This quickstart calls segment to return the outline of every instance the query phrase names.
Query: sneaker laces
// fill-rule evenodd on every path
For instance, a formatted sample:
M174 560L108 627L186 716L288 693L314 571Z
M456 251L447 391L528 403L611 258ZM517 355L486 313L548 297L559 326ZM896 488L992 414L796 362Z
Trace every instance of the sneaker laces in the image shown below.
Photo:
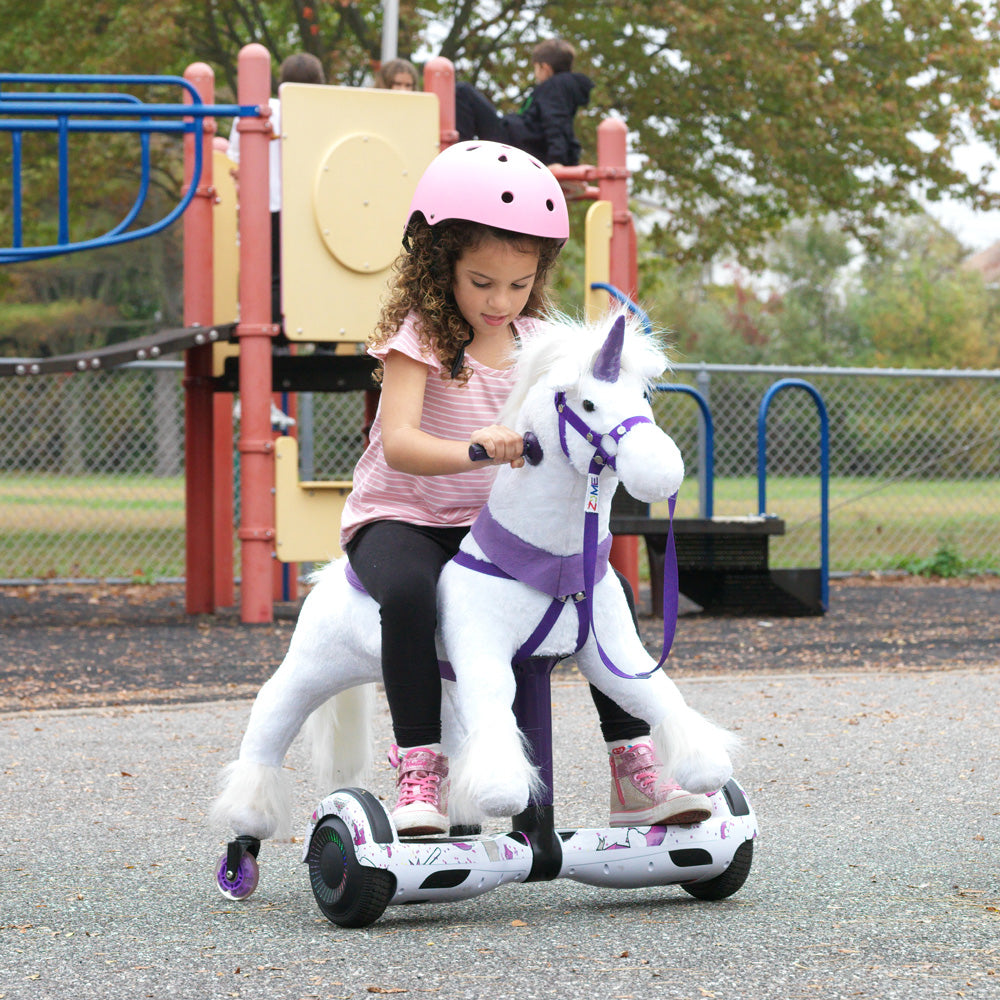
M440 786L442 778L447 775L447 765L443 756L431 750L420 748L410 750L401 760L398 745L392 745L388 757L390 765L397 768L396 786L399 791L398 807L412 804L416 802L436 804L440 801Z
M646 744L638 744L612 755L618 779L631 779L640 790L652 800L681 788L673 779L662 780L658 772L659 762L653 748Z

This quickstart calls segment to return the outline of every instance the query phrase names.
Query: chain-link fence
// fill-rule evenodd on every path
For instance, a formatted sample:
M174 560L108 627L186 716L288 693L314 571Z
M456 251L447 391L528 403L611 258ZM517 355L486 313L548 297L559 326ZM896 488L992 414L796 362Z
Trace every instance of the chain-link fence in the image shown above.
M674 374L674 382L693 386L708 400L714 432L714 514L737 515L761 513L758 500L759 413L768 388L787 378L807 381L821 396L829 421L830 566L832 571L1000 569L1000 373L682 365ZM820 415L811 393L792 387L775 394L766 415L766 511L786 521L786 535L771 540L770 562L774 567L817 566L820 560ZM682 515L697 515L705 500L692 480L706 469L704 435L699 442L699 407L687 394L664 393L656 401L659 424L675 436L687 461L689 481L682 491L678 509Z
M787 374L806 379L823 396L830 425L830 566L833 572L940 566L1000 570L1000 373L892 373L827 369L730 368L722 366L680 366L672 379L698 388L711 404L715 515L758 513L758 409L767 389ZM179 362L130 366L113 373L8 379L0 383L0 579L170 579L184 574L183 395ZM784 519L787 533L771 542L773 566L816 566L819 561L820 469L819 420L811 395L792 390L775 395L767 419L767 511ZM298 395L302 479L349 479L362 447L364 404L361 393ZM654 399L659 423L677 439L689 468L678 509L681 516L698 515L704 499L705 439L696 402L686 393L661 393Z

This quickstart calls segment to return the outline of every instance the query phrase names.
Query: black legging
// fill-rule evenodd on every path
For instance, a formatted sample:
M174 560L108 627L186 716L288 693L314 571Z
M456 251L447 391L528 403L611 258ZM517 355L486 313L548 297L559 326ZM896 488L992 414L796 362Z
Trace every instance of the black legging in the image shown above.
M382 674L396 742L407 748L441 741L441 685L435 639L437 625L436 582L445 563L456 553L468 527L427 527L392 521L378 521L361 528L345 547L352 567L365 588L380 606L382 637ZM632 739L650 734L649 725L627 713L591 684L591 691L605 740ZM622 580L634 621L635 610L630 587Z

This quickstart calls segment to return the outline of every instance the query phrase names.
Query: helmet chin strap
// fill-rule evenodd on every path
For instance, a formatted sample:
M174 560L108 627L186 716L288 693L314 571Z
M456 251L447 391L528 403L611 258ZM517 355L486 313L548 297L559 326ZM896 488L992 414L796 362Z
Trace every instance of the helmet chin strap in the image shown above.
M465 364L465 352L468 345L472 343L475 333L470 324L468 339L460 346L450 369L450 376L453 381L458 378Z

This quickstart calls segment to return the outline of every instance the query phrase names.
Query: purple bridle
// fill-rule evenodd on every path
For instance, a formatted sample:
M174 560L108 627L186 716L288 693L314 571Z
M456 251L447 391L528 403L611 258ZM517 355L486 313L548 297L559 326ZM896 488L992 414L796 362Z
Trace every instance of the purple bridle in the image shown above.
M675 634L678 606L676 550L672 530L672 520L676 499L676 493L668 499L671 529L668 533L664 566L663 607L664 634L662 655L652 670L632 675L620 670L606 653L596 632L593 614L593 600L598 554L600 475L607 467L616 472L616 455L604 448L603 439L608 436L616 446L633 427L654 422L642 414L629 417L604 434L594 431L580 415L568 406L564 391L555 395L555 406L559 416L560 446L569 459L569 446L566 438L567 428L571 428L595 448L588 470L588 485L584 506L583 572L584 578L583 596L578 605L582 633L585 619L588 634L593 634L599 655L605 667L617 676L628 679L642 679L650 676L666 662ZM603 377L599 372L604 354L614 335L614 329L594 366L594 376L604 381L616 381L619 374L621 343L617 345L619 364L612 367L614 378Z

